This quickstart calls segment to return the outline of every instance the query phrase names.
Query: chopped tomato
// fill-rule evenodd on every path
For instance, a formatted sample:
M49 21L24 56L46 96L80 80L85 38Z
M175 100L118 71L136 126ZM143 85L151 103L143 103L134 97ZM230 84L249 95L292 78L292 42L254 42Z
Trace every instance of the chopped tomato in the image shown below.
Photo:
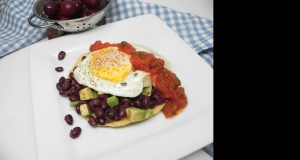
M90 46L89 50L92 51L100 50L100 49L109 47L110 45L110 43L108 42L103 43L100 41L96 41L95 43Z

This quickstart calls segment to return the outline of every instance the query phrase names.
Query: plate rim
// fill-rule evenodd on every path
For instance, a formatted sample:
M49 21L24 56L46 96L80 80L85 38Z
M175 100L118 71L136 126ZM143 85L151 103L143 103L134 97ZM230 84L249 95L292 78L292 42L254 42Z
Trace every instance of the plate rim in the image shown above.
M112 25L115 23L122 22L130 20L132 21L134 19L141 19L142 17L148 19L153 18L151 19L156 19L157 21L161 21L163 23L157 16L151 14L147 15L144 15L127 19L120 21L112 23L109 24ZM30 46L29 50L30 62L29 61L31 68L30 66L30 71L31 75L30 76L32 81L32 57L34 56L32 52L30 51L34 48L38 46L37 45L41 45L42 44L38 44L36 45L34 45ZM64 37L58 37L61 39L52 39L58 41L62 39L64 39L71 38L73 35L68 37L67 37L68 35ZM198 55L196 56L199 56L202 61L209 67L211 68L211 72L213 72L213 70L207 63L203 58ZM44 41L42 45L44 45L49 43L49 41ZM34 102L33 90L31 90L32 94L32 101ZM213 104L211 104L212 106L211 111L211 115L213 111ZM166 26L171 30L165 23L164 25ZM192 50L193 50L189 45L188 47ZM196 150L194 150L189 153L191 153ZM178 35L177 36L183 41ZM76 35L76 34L74 35L75 37ZM30 86L33 87L33 85ZM88 31L91 32L93 31ZM174 31L173 32L176 34ZM184 43L187 45L185 42ZM210 142L207 144L208 145ZM212 116L211 118L213 118ZM199 147L198 149L200 149ZM179 158L181 158L180 156Z

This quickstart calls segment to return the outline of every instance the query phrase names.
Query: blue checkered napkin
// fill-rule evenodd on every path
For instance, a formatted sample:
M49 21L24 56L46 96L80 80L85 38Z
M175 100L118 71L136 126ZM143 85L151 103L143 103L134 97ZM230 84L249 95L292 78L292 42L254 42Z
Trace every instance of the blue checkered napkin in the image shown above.
M34 28L27 22L27 18L33 13L32 8L35 0L0 0L0 57L1 57L15 51L25 47L29 45L46 37L45 29ZM43 25L45 22L37 18L33 18L32 22L39 25Z
M213 57L214 59L213 54L213 47L211 48L209 48L198 53L198 55L200 55L205 61L206 59L206 63L207 61L212 68L213 68Z
M154 14L158 17L163 21L172 29L192 48L203 58L213 67L213 52L209 49L213 47L213 23L210 19L203 18L193 14L187 13L182 13L166 7L154 4L149 3L141 2L137 0L114 0L111 7L108 12L106 16L106 23L110 23L137 16L147 14Z
M204 151L208 154L213 157L214 155L214 144L213 143L203 148Z

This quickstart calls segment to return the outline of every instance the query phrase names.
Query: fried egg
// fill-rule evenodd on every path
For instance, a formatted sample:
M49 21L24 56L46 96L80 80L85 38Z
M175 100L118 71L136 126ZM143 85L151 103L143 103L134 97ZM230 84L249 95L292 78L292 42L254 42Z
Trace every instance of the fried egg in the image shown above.
M135 97L139 95L142 91L144 87L152 85L150 78L150 73L138 70L133 71L132 66L130 62L130 57L131 56L119 51L117 47L108 47L103 49L92 52L83 60L80 63L76 68L73 73L75 78L78 83L86 86L95 90L99 92L106 93L118 96L127 97Z

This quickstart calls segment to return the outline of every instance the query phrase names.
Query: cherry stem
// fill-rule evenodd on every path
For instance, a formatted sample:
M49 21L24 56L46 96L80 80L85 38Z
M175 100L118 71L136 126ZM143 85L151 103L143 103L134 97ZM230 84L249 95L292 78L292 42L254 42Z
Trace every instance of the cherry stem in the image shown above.
M89 11L89 10L86 6L85 4L83 7L85 11Z

